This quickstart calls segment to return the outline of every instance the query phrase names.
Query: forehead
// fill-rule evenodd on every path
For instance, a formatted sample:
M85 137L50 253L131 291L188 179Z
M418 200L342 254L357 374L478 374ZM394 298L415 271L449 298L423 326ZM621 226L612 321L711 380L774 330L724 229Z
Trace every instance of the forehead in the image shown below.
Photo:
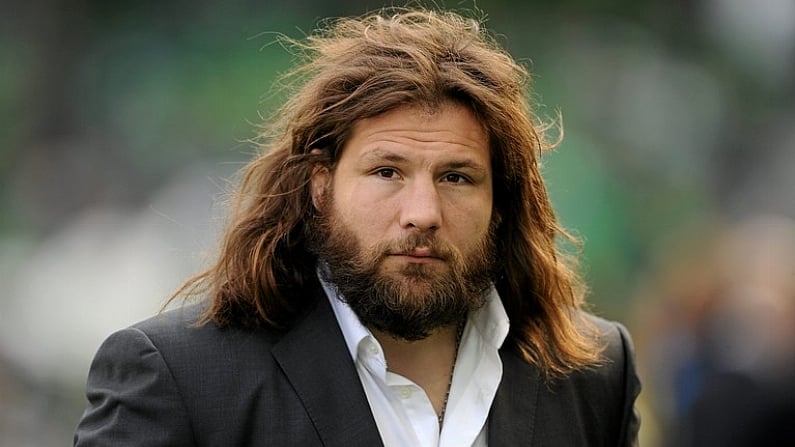
M468 107L451 102L444 102L435 107L409 105L400 107L373 117L363 119L354 124L343 152L372 149L409 146L415 148L458 150L465 152L473 151L480 155L489 156L489 144L487 132Z

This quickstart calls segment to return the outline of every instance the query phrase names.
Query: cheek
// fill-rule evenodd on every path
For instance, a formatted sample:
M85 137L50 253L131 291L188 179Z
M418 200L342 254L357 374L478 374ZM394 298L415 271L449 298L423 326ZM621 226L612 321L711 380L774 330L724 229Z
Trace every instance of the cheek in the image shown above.
M362 247L371 247L383 241L390 229L394 206L385 200L374 200L371 194L355 192L344 196L335 195L334 211L337 217L338 224L345 226L358 241Z
M465 251L477 246L488 233L491 222L492 213L490 204L483 203L475 206L458 207L448 215L447 224L450 231L450 235L458 246Z
M365 224L374 227L384 224L395 217L399 208L399 202L396 194L390 194L390 191L380 185L374 186L362 181L361 183L352 188L339 200L345 200L345 207L342 211L361 220Z

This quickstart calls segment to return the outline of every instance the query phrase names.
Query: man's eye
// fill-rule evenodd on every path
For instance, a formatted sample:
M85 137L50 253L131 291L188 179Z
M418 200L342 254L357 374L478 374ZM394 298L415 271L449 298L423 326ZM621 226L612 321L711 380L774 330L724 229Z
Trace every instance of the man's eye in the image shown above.
M467 178L460 174L454 173L449 173L444 176L444 181L450 183L463 183L468 181Z
M376 174L381 177L386 178L394 178L397 174L395 170L391 168L381 168L376 171Z

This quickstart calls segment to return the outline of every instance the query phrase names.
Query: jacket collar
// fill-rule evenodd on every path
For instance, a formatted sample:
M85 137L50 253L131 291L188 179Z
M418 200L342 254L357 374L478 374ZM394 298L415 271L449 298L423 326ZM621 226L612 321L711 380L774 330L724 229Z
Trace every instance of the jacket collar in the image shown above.
M381 446L382 442L366 396L342 334L328 302L322 295L323 291L317 290L316 306L273 347L272 354L283 370L302 402L323 444L328 447L371 446Z
M511 348L505 346L499 351L503 364L503 377L494 400L488 420L488 443L490 447L524 445L532 444L534 434L539 392L539 387L541 380L539 369L525 361Z

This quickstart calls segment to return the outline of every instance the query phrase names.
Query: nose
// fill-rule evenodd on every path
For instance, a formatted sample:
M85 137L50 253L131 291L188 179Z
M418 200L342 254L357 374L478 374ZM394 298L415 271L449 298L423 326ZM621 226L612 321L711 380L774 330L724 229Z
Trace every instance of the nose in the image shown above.
M441 198L437 189L434 181L430 179L424 180L417 179L404 187L404 196L401 202L400 224L402 228L409 229L415 229L423 231L437 230L441 225L442 221L442 209Z

